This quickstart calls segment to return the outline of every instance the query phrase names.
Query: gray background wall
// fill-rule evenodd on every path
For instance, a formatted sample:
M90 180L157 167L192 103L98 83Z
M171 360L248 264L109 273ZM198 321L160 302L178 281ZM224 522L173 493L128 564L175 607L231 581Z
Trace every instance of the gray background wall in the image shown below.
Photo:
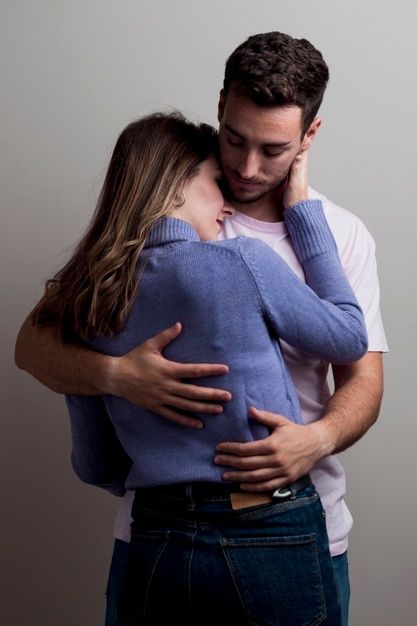
M117 500L78 482L71 473L69 461L69 431L63 400L13 367L14 340L20 324L41 293L42 281L59 267L72 243L80 236L90 217L115 137L126 123L148 111L175 105L195 119L214 121L225 58L248 34L276 29L309 39L325 54L332 76L322 113L324 124L312 152L311 183L335 201L361 216L376 238L382 294L382 310L392 353L386 357L386 394L380 421L362 441L342 456L348 475L348 502L355 516L350 552L352 585L352 626L409 626L417 621L417 568L415 439L416 292L414 276L415 234L416 51L413 3L400 0L394 3L315 1L293 2L232 0L227 2L102 0L76 1L27 0L7 3L2 12L1 177L1 341L3 414L1 421L1 542L0 623L24 626L97 626L103 623L104 590L112 543L112 527Z

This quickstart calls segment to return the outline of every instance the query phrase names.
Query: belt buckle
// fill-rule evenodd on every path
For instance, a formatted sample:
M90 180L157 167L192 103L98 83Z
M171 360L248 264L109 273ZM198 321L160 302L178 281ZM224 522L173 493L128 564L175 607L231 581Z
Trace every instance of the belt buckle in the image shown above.
M288 487L282 487L276 490L272 493L272 497L278 499L285 499L289 497L295 497L291 488L287 486Z

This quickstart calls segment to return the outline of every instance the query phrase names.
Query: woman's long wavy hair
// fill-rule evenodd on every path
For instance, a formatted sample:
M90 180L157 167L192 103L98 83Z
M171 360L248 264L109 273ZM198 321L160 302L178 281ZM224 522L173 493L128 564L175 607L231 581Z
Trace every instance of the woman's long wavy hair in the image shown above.
M46 282L44 296L32 314L32 323L37 326L54 325L63 340L87 339L95 334L114 335L123 329L135 297L139 276L139 258L149 232L158 220L170 214L187 183L197 174L200 164L210 156L217 153L217 132L206 124L196 125L188 121L179 113L156 113L133 122L124 129L116 143L91 223L70 259L54 277Z

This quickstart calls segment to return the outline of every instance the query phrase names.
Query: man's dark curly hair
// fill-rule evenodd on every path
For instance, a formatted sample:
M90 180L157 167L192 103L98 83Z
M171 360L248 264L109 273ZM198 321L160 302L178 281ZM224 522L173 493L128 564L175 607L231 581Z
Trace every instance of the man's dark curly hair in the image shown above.
M297 105L302 109L303 135L313 120L321 104L329 76L328 68L320 52L307 39L297 39L279 32L271 32L253 35L237 47L227 60L223 87L225 98L230 91L246 96L259 106Z

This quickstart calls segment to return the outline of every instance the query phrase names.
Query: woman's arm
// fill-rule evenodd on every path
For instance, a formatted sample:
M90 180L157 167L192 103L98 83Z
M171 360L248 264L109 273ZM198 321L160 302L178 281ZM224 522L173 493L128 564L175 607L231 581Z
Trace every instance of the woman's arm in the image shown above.
M255 283L264 315L277 336L297 348L319 358L338 364L354 361L362 357L367 348L367 335L363 315L353 291L347 280L340 261L336 244L325 217L320 200L305 200L308 196L308 150L304 150L295 158L290 170L283 198L284 217L296 255L304 271L308 287L292 272L285 262L264 243L253 239L242 240L241 253Z
M80 396L70 395L66 397L70 417L73 448L71 458L73 468L78 477L84 482L108 490L115 495L122 496L125 492L124 484L131 466L131 461L121 445L118 438L105 406L104 400L100 397Z
M324 360L338 364L354 361L362 357L367 348L367 337L363 315L352 290L344 274L333 237L327 224L320 201L308 200L296 204L285 212L285 219L291 234L294 248L304 270L309 286L305 285L270 247L258 240L242 238L240 244L242 257L254 282L259 298L262 312L268 324L277 336L296 348Z

